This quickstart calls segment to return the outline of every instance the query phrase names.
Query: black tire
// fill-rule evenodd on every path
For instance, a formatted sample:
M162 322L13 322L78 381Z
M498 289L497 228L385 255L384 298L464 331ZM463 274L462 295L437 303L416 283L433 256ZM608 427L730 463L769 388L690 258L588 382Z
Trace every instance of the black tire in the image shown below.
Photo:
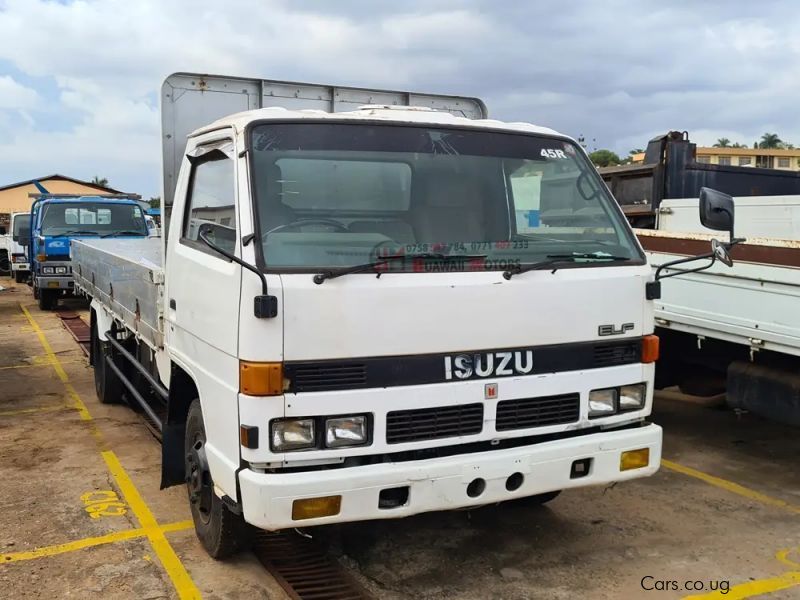
M187 488L191 511L197 537L209 555L216 559L222 559L249 548L252 542L255 529L244 521L243 517L232 512L214 492L212 479L206 461L204 447L206 440L203 417L199 398L192 402L187 416L184 449Z
M39 289L34 283L32 286L32 290L33 298L36 300L40 299L39 298Z
M560 490L535 495L519 499L519 502L532 506L539 506L547 503L553 500L561 494Z
M92 346L92 355L94 366L94 376L96 392L99 401L104 404L120 404L123 400L124 386L116 374L107 366L106 351L107 342L101 341L97 331L96 325L93 319L91 330Z
M26 278L26 273L23 271L19 271L19 270L14 272L14 275L16 283L22 283L24 282Z
M57 307L60 290L39 289L38 294L38 305L41 310L52 310Z
M723 376L715 376L715 373L704 376L699 375L687 377L678 384L681 393L692 396L707 397L715 396L726 392L726 382Z

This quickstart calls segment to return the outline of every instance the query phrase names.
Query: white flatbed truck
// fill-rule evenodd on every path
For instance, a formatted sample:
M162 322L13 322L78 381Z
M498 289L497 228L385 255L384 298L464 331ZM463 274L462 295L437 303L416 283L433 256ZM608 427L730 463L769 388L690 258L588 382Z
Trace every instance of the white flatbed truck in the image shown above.
M657 341L653 334L653 275L635 236L578 143L547 128L486 119L484 104L474 99L183 74L168 77L163 88L165 234L161 239L73 241L75 289L91 298L92 358L100 401L116 402L124 395L142 405L163 432L163 487L186 482L197 534L209 553L220 558L244 546L253 526L270 530L409 515L530 497L544 503L566 488L611 483L654 474L661 460L661 428L650 422Z

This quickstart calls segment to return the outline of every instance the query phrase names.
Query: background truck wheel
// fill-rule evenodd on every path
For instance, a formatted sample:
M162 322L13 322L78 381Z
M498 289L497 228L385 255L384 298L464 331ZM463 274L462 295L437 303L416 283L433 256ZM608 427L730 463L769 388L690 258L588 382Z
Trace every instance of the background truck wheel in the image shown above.
M199 399L195 399L191 405L187 417L185 439L185 470L191 510L197 536L208 553L214 558L221 559L248 548L253 540L254 528L246 523L242 517L232 512L214 492L213 485L204 450L206 439L202 412Z
M23 271L15 271L14 275L16 283L23 283L25 280L25 272Z
M33 298L36 300L40 299L39 298L39 288L35 285L32 286L32 290Z
M57 307L60 290L39 289L38 294L38 305L41 310L52 310Z
M91 331L91 337L93 345L92 352L94 364L94 375L96 392L99 400L104 404L117 404L122 401L123 389L123 385L115 373L106 364L105 344L100 338L96 329L95 323L93 321Z

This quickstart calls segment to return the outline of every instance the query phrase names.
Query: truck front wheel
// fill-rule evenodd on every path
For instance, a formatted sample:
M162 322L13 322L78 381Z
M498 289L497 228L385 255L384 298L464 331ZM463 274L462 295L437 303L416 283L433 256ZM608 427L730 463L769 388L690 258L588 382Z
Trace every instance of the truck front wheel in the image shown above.
M16 283L22 283L24 282L26 277L26 273L23 271L18 270L14 272L14 275Z
M206 458L205 451L206 437L202 412L199 399L195 399L190 406L187 418L185 438L185 470L189 500L196 533L203 546L210 556L217 559L225 558L250 547L255 529L244 521L243 517L232 512L216 494Z
M40 289L38 291L38 305L41 310L51 310L55 309L58 303L58 299L60 294L60 290Z

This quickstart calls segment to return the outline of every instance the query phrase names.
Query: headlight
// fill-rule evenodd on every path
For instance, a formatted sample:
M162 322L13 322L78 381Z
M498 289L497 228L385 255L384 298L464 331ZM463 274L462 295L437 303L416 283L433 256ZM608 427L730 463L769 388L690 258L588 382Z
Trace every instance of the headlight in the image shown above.
M66 274L67 272L67 267L63 266L58 266L60 267L55 267L55 273L58 274Z
M316 446L314 419L290 419L288 420L276 421L272 423L271 430L271 435L272 447L274 451L284 451L306 449Z
M643 384L637 384L622 386L620 387L619 404L619 410L622 411L643 409L646 397L646 385L642 383Z
M53 274L54 272L54 268L52 267L42 267L41 272L46 275L49 274Z
M367 443L367 421L365 416L348 417L330 418L326 420L325 446L329 448L335 448L339 447L361 445Z
M619 392L617 388L609 388L611 389L592 390L589 395L589 418L595 418L614 415L617 411L618 396Z

